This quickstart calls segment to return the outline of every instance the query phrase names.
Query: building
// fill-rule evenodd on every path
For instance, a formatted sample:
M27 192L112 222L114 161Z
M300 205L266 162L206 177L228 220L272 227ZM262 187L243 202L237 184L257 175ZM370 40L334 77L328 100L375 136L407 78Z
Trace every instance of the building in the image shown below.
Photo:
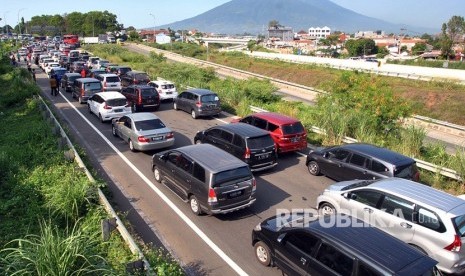
M327 37L331 34L331 30L329 27L325 26L321 28L319 27L310 27L308 31L309 38L310 37L318 39Z
M377 38L381 38L385 37L385 35L384 31L377 30L379 31L362 31L356 32L354 37L357 38L369 38L373 39Z
M273 26L275 27L270 27L268 30L268 39L274 41L293 41L294 37L294 33L291 27Z
M171 37L167 35L164 33L160 33L155 36L155 42L159 44L166 44L171 43Z

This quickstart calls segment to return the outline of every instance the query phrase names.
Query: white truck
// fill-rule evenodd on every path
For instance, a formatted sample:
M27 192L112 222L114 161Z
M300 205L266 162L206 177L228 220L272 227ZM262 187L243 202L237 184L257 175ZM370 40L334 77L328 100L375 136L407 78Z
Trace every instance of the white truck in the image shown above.
M81 41L85 44L97 44L99 41L99 37L83 37L83 41Z

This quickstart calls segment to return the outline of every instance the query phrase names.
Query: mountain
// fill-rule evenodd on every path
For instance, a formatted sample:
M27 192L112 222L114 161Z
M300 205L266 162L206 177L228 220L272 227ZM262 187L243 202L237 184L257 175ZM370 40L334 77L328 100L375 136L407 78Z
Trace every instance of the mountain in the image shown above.
M265 34L268 24L272 20L276 20L282 25L293 28L294 32L302 30L307 30L311 27L321 27L326 26L330 27L332 31L342 31L348 33L353 33L359 31L369 31L382 30L388 33L399 33L401 29L412 30L422 33L434 33L438 30L416 27L411 27L404 25L391 23L363 15L342 7L328 0L233 0L194 17L157 27L162 28L170 28L174 30L188 30L195 29L205 32L228 34L241 34L245 33L258 34Z

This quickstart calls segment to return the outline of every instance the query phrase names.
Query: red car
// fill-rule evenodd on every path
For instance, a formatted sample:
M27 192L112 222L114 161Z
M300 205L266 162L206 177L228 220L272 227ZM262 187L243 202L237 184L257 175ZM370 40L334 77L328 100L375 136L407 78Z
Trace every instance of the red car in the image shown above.
M273 139L276 144L278 153L302 150L307 149L307 132L299 120L278 113L270 112L262 112L258 113L255 113L241 119L234 120L233 123L238 122L246 123L268 131L269 131Z

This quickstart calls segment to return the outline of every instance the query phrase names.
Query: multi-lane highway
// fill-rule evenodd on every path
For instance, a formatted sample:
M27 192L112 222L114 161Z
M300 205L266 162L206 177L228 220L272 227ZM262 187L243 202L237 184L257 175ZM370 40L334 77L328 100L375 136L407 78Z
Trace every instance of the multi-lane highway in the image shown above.
M257 182L257 202L250 208L226 215L198 217L191 213L189 206L165 187L154 180L150 167L152 152L131 152L125 142L112 136L110 123L101 124L96 116L89 113L85 104L81 105L71 98L70 93L61 91L58 97L52 97L49 92L48 80L44 74L37 74L37 82L44 91L43 95L50 100L55 107L58 115L69 130L73 141L83 147L93 168L106 183L111 191L115 206L131 223L136 231L144 241L156 243L161 240L166 247L172 251L189 273L196 275L233 275L238 274L261 275L279 275L280 271L273 268L264 268L255 259L251 242L251 229L264 219L276 214L277 209L314 208L316 196L334 181L324 177L313 177L306 171L304 154L293 153L280 156L278 166L272 171L256 174ZM210 126L227 123L232 119L225 114L218 118L192 119L190 114L173 110L171 103L162 103L161 109L155 112L167 125L175 131L176 147L192 144L195 133Z

